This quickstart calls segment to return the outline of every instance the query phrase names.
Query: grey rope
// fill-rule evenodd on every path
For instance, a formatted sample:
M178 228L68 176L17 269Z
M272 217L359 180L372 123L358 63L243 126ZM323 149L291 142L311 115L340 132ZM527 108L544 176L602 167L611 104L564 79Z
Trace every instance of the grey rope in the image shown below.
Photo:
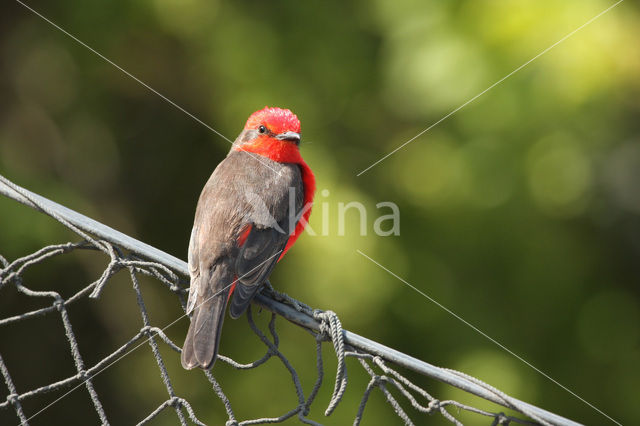
M181 425L187 425L185 417L181 410L182 406L181 401L183 399L176 397L172 384L170 380L163 360L151 329L150 323L145 304L144 304L142 295L136 274L134 266L129 266L128 268L136 295L137 303L139 307L144 326L140 331L148 338L147 340L151 348L159 368L162 380L169 394L171 403L170 405L173 406L180 421Z
M9 391L9 395L7 396L7 400L15 409L16 413L18 417L22 423L26 423L27 420L19 400L19 396L15 387L12 381L8 370L0 354L0 371L2 374L6 385ZM5 263L4 259L0 255L0 259Z
M338 316L332 311L324 311L315 310L313 313L313 318L320 322L320 336L328 336L334 347L338 362L336 377L333 394L328 407L325 411L325 415L329 416L334 410L343 397L347 384L347 371L345 361L345 346L342 326Z

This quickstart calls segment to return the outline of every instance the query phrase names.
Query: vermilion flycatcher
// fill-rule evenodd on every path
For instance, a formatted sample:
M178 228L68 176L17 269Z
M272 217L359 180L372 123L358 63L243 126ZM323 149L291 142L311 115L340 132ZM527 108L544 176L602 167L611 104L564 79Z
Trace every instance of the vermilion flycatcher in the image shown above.
M230 304L230 316L235 319L242 315L277 263L298 238L307 223L315 190L315 177L299 153L300 123L296 115L286 109L264 107L251 115L227 156L217 167L204 187L199 199L189 245L188 260L191 283L186 313L192 313L191 323L183 347L181 360L184 368L211 368L216 358L226 306Z

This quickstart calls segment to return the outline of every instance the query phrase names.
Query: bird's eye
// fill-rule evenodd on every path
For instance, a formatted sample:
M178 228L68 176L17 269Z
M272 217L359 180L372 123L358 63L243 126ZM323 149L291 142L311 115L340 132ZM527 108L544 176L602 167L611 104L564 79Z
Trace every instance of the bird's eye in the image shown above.
M267 133L267 129L264 125L260 125L262 126L259 126L258 131L260 134L264 134Z

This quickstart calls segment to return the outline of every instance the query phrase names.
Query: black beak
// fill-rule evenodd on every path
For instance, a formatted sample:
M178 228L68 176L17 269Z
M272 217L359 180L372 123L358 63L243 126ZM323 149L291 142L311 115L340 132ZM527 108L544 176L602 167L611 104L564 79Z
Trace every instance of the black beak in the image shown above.
M293 142L297 145L299 145L301 137L302 136L298 133L290 131L289 131L276 135L276 139L283 140L285 140Z

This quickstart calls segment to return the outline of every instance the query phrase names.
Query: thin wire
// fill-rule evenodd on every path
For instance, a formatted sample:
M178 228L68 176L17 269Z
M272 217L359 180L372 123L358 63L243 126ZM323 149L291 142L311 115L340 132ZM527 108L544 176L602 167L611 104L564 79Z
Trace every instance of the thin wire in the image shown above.
M15 1L24 7L51 25L110 64L126 75L134 80L191 118L207 128L233 145L233 141L228 138L220 132L203 121L152 87L111 60L52 21L20 0ZM261 159L259 155L249 152L254 159L277 174L279 172Z
M597 19L624 1L625 0L619 0L619 1L598 14L579 27L574 30L517 68L493 84L446 115L413 137L361 171L356 176L360 176L398 151L421 136L425 133L445 120L466 106L516 73L546 53L554 48Z
M121 360L128 355L136 350L140 347L148 342L153 336L149 336L147 339L140 343L128 352L127 352L110 363L90 377L84 380L67 392L28 418L27 417L27 422L35 417L55 404L82 386L89 380L94 378L101 373ZM213 295L206 299L200 304L195 306L194 309L200 306L211 299L217 296L233 285L234 282L243 278L282 252L282 250L280 250L267 259L256 266L246 273L229 284ZM159 329L163 332L188 315L185 313L161 329ZM18 425L24 425L27 423L23 422Z
M584 399L574 392L551 377L491 337L481 330L458 315L446 307L396 274L358 249L356 251L361 255L379 267L435 304L477 332L489 340L539 373L592 408L613 422L621 426L621 424L592 404Z

